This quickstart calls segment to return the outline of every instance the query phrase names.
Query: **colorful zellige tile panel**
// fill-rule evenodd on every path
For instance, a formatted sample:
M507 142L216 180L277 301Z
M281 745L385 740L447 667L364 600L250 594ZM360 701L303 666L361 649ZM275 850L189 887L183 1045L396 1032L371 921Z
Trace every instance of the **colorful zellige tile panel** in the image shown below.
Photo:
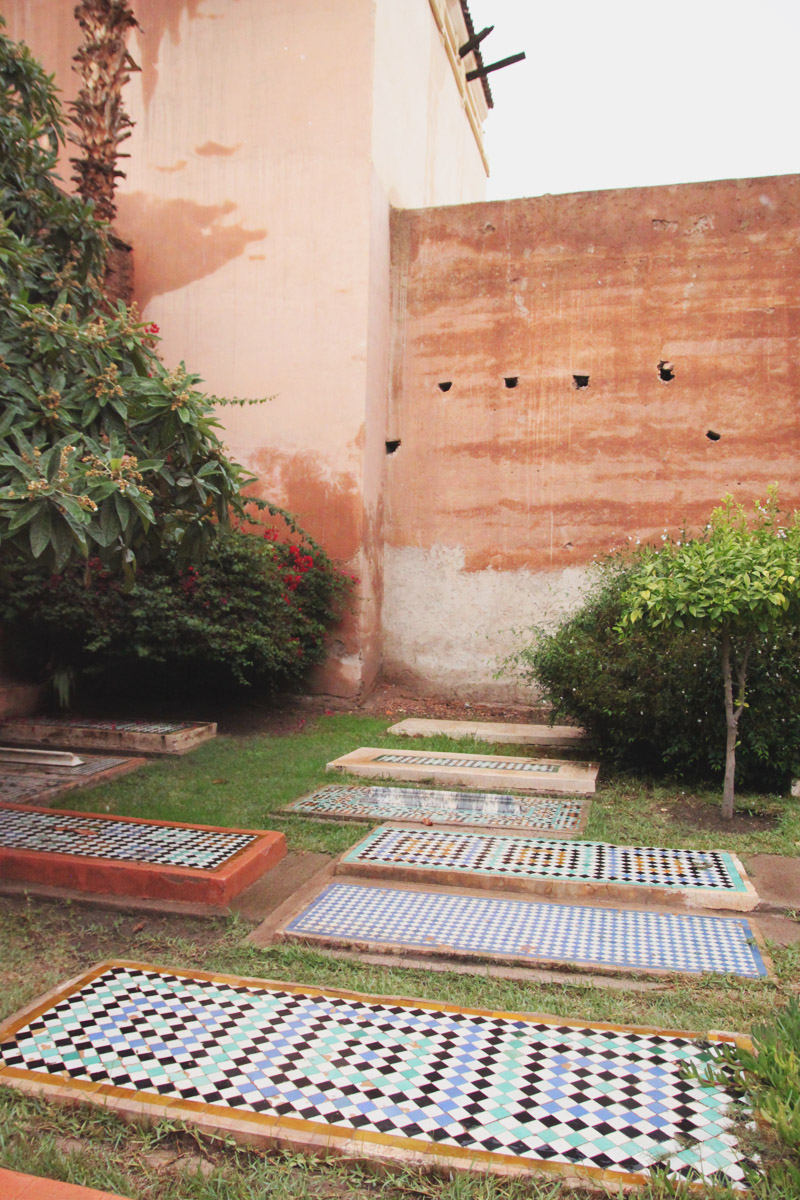
M585 813L586 803L571 797L538 797L526 798L499 793L469 792L377 786L328 785L289 805L287 810L312 815L368 820L430 820L437 823L502 827L521 827L566 833L578 829Z
M201 829L189 826L168 826L132 820L118 821L104 817L92 817L35 810L22 811L0 806L0 848L43 852L212 871L255 841L255 835Z
M414 830L384 825L375 830L342 858L343 864L386 864L394 866L423 867L432 871L452 871L505 878L552 879L587 882L727 891L745 891L745 885L730 855L721 851L699 851L636 846L628 847L596 842L535 839L520 835Z
M437 952L473 954L489 957L506 956L529 962L552 962L635 970L732 973L752 979L768 974L749 923L744 919L508 900L489 896L474 896L332 883L286 926L286 934Z
M510 1161L529 1168L538 1162L644 1177L655 1164L682 1179L705 1178L742 1186L745 1163L726 1111L733 1098L717 1086L705 1087L682 1077L686 1065L704 1061L705 1051L687 1036L554 1023L528 1018L333 994L310 994L297 989L171 973L130 964L117 964L92 977L9 1036L0 1033L0 1083L14 1084L16 1068L78 1091L83 1087L112 1108L119 1088L131 1098L184 1100L170 1110L174 1119L201 1113L207 1126L214 1113L276 1115L297 1144L314 1129L358 1136L360 1152L380 1154L382 1145L463 1160L466 1165Z

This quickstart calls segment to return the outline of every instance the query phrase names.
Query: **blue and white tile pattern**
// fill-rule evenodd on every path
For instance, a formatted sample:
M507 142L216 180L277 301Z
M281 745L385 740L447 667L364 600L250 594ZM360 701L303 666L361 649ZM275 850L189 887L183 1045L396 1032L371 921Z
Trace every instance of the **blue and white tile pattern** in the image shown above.
M732 1097L720 1088L684 1078L686 1065L705 1061L705 1049L687 1037L438 1009L430 1005L303 993L260 984L214 981L132 965L117 965L71 993L0 1044L0 1063L67 1086L70 1080L122 1088L132 1099L144 1094L202 1103L206 1125L215 1110L256 1113L314 1123L322 1133L331 1128L409 1140L432 1154L457 1147L471 1155L510 1156L529 1166L544 1162L647 1175L656 1164L675 1178L743 1185L746 1162L727 1111Z
M511 957L522 961L604 966L617 969L728 973L754 979L768 974L748 920L740 919L544 903L349 884L331 884L285 927L287 934L398 946L409 949Z

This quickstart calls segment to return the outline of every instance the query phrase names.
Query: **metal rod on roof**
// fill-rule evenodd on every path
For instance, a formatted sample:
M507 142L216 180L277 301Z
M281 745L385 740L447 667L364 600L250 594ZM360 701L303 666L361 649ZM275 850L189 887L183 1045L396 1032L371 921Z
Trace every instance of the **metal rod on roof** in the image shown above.
M479 68L467 72L466 79L469 82L477 79L481 79L490 73L517 62L524 60L526 57L525 51L514 55L490 65L485 65Z
M458 52L461 59L477 48L480 44L493 30L495 26L487 26L479 33L475 34L465 43L460 47Z

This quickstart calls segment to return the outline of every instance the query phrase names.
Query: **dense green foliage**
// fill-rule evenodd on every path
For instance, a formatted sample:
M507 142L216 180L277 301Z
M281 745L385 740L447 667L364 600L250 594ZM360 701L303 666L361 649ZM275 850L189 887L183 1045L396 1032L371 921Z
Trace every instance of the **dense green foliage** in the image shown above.
M627 586L621 597L622 612L617 630L625 638L640 620L653 628L693 629L707 633L718 646L726 727L726 744L722 814L728 820L733 814L736 745L740 720L748 702L748 667L757 642L777 630L797 625L800 615L800 521L797 513L785 521L781 516L774 484L764 504L756 502L752 516L728 494L711 515L710 521L697 538L666 539L660 548L644 547L631 565Z
M553 703L557 716L575 719L589 730L604 757L618 763L686 779L717 779L725 764L726 731L719 643L711 632L638 622L622 640L616 630L625 609L622 597L630 585L634 558L614 558L599 568L593 585L580 608L554 630L535 630L533 640L516 655L512 665ZM800 759L800 710L790 701L800 688L800 629L791 623L756 635L750 655L748 674L748 709L740 725L736 782L783 790Z
M214 525L227 523L230 510L242 511L243 470L225 456L211 399L196 388L200 380L182 367L168 371L155 352L157 330L120 305L112 309L101 293L108 242L106 226L95 218L92 206L61 192L55 172L58 151L65 139L53 83L27 51L0 33L0 542L4 563L36 560L60 572L68 563L94 555L130 582L137 565L155 559L165 548L188 561L202 555L211 543Z
M216 535L202 564L188 566L171 554L140 568L130 591L93 556L86 570L76 566L44 579L39 571L19 571L0 612L5 617L17 662L27 675L47 674L60 678L68 671L89 686L127 692L155 689L161 694L190 695L199 687L216 691L252 683L268 689L292 687L325 657L325 629L339 614L350 583L317 545L280 541L274 528L260 535L234 530Z

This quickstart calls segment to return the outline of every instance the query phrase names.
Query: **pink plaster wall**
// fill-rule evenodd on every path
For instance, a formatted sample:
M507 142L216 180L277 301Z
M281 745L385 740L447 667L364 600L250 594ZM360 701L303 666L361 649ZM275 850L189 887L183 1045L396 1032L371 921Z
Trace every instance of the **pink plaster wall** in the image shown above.
M128 86L125 103L135 123L118 195L118 232L134 245L134 294L144 315L160 325L166 362L186 361L218 395L271 396L263 407L223 410L229 451L259 476L255 491L289 507L316 538L363 580L356 609L334 637L332 657L317 682L321 689L351 695L368 685L379 667L382 575L382 480L388 380L389 304L389 197L413 205L483 196L484 173L427 0L403 1L407 20L398 24L395 0L132 0L142 33L131 36L130 49L141 69ZM58 0L5 0L9 36L26 38L69 97L77 87L70 61L79 37L71 6Z
M784 506L800 507L798 397L800 386L800 175L535 198L395 214L393 239L396 312L390 428L402 445L387 469L384 634L388 671L424 689L491 687L493 667L514 644L511 628L556 615L575 600L587 565L627 538L656 541L664 530L702 523L726 491L749 505L777 481ZM662 382L657 365L671 362L675 379ZM589 387L577 389L573 375L588 375Z

